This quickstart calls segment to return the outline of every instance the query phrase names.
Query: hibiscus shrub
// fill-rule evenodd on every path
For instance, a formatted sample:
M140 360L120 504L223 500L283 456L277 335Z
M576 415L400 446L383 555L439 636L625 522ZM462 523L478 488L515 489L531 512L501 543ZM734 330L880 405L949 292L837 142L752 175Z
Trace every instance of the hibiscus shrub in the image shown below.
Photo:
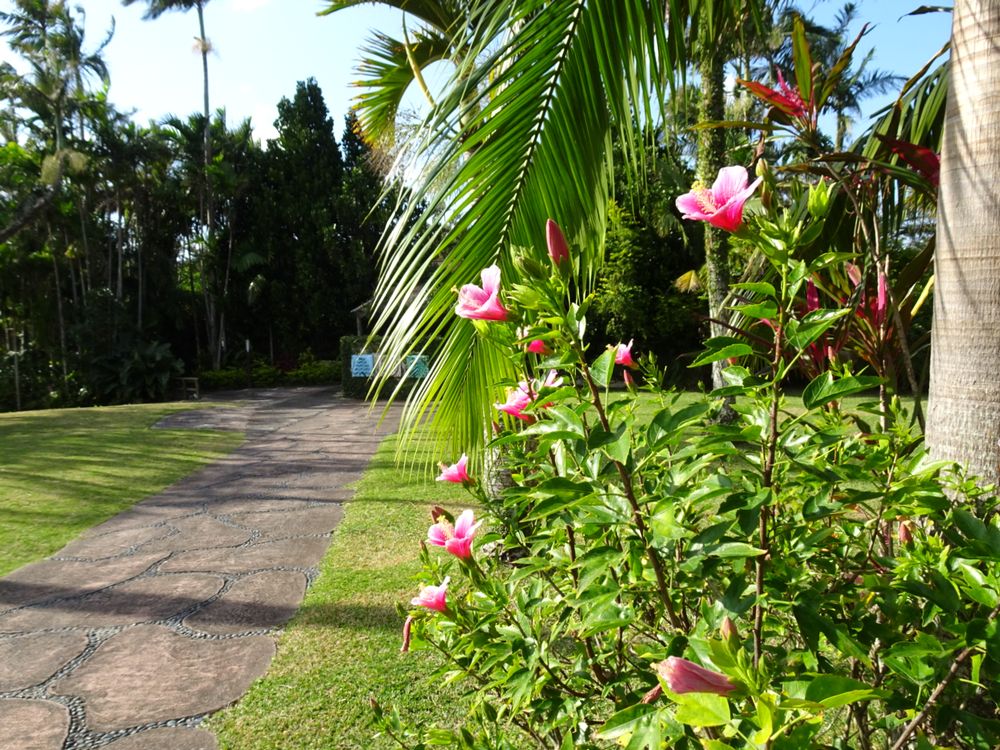
M375 705L377 727L403 747L510 748L866 748L997 747L1000 743L998 634L1000 534L996 499L943 466L929 463L897 400L884 399L845 414L841 399L879 385L878 379L832 361L792 400L781 384L815 343L825 340L851 311L800 304L808 282L845 259L828 253L807 261L797 251L823 224L822 201L802 199L784 212L743 220L743 203L749 195L745 171L726 170L716 187L685 199L691 214L738 232L768 259L772 280L738 285L740 314L767 324L749 329L762 335L710 339L695 365L725 360L726 386L694 404L656 388L660 377L622 344L592 356L582 343L587 301L572 298L573 258L557 230L549 229L551 269L523 265L531 279L503 290L497 267L483 273L484 288L463 289L457 313L476 320L478 330L514 359L524 376L498 410L499 428L490 450L502 453L513 480L484 521L436 507L423 554L423 584L405 623L404 649L431 648L441 655L440 680L465 679L473 696L471 711L449 728L411 727L393 711ZM482 505L487 498L465 456L438 479L463 483ZM734 399L735 422L714 422L713 411L722 397ZM650 417L640 408L638 387L657 405ZM608 389L624 372L633 381L625 392Z

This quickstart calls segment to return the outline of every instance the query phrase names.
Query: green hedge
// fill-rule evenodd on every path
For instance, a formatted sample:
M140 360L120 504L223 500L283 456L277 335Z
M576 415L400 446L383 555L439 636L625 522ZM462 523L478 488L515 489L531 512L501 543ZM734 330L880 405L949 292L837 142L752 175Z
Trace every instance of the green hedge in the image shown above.
M282 385L331 385L340 382L341 367L336 362L329 360L316 360L304 356L300 361L299 368L286 372L266 363L256 363L249 372L243 367L230 367L217 370L203 370L198 374L200 389L205 391L242 389L248 387L272 387Z

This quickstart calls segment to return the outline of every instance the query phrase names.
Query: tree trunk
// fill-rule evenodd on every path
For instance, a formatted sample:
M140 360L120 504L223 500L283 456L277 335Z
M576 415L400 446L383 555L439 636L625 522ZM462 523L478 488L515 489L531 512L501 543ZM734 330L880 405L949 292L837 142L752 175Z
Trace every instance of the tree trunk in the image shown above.
M214 221L212 203L212 192L210 175L211 153L211 122L209 98L208 56L209 48L205 32L203 2L199 0L196 5L200 32L200 42L203 72L203 104L205 121L204 125L203 144L204 196L205 221L210 237L214 226Z
M68 372L67 357L66 328L62 300L61 282L56 251L52 245L51 231L47 232L50 245L54 274L55 299L56 297L59 333L61 366L63 379L63 395L68 397Z
M707 272L710 330L712 337L727 335L727 330L716 321L724 320L726 316L723 306L729 289L728 259L728 239L724 233L705 223L704 245ZM701 83L701 98L699 108L699 122L720 121L725 118L724 99L724 68L725 58L722 50L716 47L706 51L700 63ZM696 158L698 181L710 186L715 180L725 158L725 130L721 128L705 128L699 132ZM722 362L712 363L712 388L723 388Z
M927 443L934 458L958 461L985 483L1000 481L1000 268L1000 197L995 176L1000 173L1000 96L1000 6L993 0L957 0L954 9L950 80L945 124L939 196Z

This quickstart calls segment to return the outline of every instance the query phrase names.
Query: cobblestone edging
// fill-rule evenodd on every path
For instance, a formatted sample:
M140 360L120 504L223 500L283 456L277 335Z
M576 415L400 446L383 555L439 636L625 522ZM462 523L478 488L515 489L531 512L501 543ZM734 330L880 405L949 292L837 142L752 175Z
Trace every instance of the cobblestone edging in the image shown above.
M364 405L341 399L327 389L304 388L257 391L232 409L183 413L164 420L163 428L216 426L247 430L247 441L233 453L89 531L50 558L24 567L0 581L0 750L216 750L215 736L197 726L207 715L232 703L266 670L275 652L275 631L293 615L313 578L351 492L347 487L359 478L388 426L380 430Z

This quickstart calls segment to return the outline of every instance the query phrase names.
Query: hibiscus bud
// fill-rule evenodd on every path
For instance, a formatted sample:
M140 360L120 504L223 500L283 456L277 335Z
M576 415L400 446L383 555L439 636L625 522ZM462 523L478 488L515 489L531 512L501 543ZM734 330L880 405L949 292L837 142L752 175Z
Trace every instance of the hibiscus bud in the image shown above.
M553 353L552 349L548 346L544 340L540 339L533 339L526 347L527 352L542 356L546 356Z
M652 703L659 699L662 695L663 690L661 685L658 684L646 693L643 697L640 702L647 705Z
M413 618L412 616L407 616L404 622L403 631L403 640L400 652L403 653L407 653L409 649L411 637L411 629Z
M538 279L547 278L548 274L541 264L534 260L525 256L518 256L515 260L515 264L525 277Z
M433 505L430 511L431 517L433 522L437 523L441 517L450 520L452 516L442 507L437 505Z
M554 263L558 266L570 258L568 245L559 225L551 219L548 219L546 223L546 236L548 251L550 257Z
M655 665L655 669L664 680L671 691L678 694L693 693L711 693L725 697L738 688L725 675L702 667L688 660L673 656Z
M738 639L739 635L736 627L730 617L725 616L720 627L720 635L726 640Z
M900 522L898 529L898 539L900 543L905 546L909 546L913 543L912 526L911 521L905 520Z
M824 180L820 180L819 182L811 186L809 190L807 202L807 209L810 215L815 219L819 219L826 215L829 206L830 196L830 192L827 184Z

